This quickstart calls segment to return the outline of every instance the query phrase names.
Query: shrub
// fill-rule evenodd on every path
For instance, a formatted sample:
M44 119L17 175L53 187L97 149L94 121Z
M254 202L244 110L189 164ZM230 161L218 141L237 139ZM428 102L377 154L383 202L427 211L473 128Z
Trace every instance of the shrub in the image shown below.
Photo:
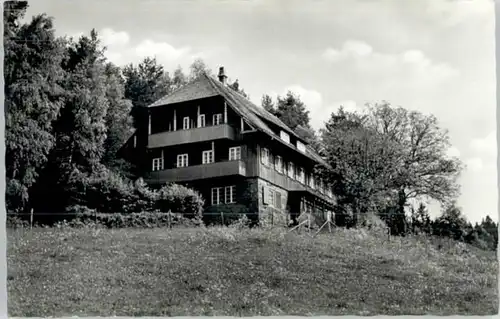
M204 201L200 194L193 190L178 184L167 184L160 189L156 208L163 212L178 212L183 213L183 216L187 218L201 218L202 216Z
M77 218L67 225L77 227L82 227L99 225L108 228L145 228L166 227L170 225L175 227L184 226L191 227L200 225L200 222L196 219L189 219L184 217L183 214L175 213L147 212L123 214L119 213L96 213L91 210L87 210L87 211L80 213Z
M203 218L206 224L219 224L230 225L240 220L244 216L251 220L250 212L247 206L240 204L223 204L221 205L214 205L207 208L203 215Z
M8 214L6 218L6 227L9 228L15 229L24 228L28 228L30 227L29 222L20 218L19 216L15 215L10 215Z

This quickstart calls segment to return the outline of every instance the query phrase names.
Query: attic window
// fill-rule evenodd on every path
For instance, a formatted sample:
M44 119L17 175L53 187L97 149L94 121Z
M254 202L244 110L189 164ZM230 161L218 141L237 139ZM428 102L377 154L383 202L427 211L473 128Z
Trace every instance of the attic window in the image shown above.
M287 132L281 131L280 132L280 138L287 143L290 143L290 138L289 134L285 133Z
M302 142L298 141L297 142L297 149L302 152L305 153L306 151L305 145Z

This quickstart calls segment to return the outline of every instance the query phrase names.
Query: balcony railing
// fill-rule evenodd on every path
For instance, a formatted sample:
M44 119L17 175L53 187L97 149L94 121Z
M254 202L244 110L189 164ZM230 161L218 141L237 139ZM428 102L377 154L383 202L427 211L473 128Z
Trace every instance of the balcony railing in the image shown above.
M182 130L170 131L152 134L148 137L148 148L153 148L184 144L189 143L208 141L219 139L230 139L234 140L236 137L236 133L234 128L227 124L220 124L222 125L210 126Z
M179 182L210 178L216 177L237 175L246 176L246 169L245 162L239 160L234 161L228 161L184 167L152 172L146 174L145 181L154 184L170 182Z
M308 192L322 199L327 202L332 203L333 199L327 195L320 192L320 191L289 177L286 172L282 173L278 173L275 169L261 165L260 168L260 177L265 179L289 191Z

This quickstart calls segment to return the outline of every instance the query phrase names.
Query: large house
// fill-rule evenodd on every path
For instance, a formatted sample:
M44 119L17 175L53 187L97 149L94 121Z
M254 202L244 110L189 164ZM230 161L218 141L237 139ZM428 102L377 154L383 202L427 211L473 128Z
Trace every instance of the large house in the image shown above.
M313 212L321 214L332 209L334 201L331 188L322 181L320 177L314 175L313 170L316 165L329 166L326 162L308 146L307 142L276 117L250 101L227 85L223 66L219 71L218 80L204 73L195 81L180 88L149 106L135 132L122 149L124 156L139 168L139 173L150 186L158 186L171 182L182 184L197 190L205 198L206 211L216 211L220 205L245 207L249 213L262 218L272 211L284 217L293 219L302 212Z

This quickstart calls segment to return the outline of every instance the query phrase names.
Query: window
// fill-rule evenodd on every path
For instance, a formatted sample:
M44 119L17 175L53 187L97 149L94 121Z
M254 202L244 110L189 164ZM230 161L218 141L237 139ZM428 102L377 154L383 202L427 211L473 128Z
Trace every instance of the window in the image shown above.
M275 201L275 207L278 209L282 209L281 194L280 192L276 191L275 194L275 198L274 203Z
M225 189L225 202L226 204L235 203L235 186L233 185L231 186L226 186Z
M295 175L294 164L291 162L289 162L288 165L288 176L291 178L295 179Z
M310 174L305 175L307 176L307 184L310 188L314 188L313 187L314 182L313 181L314 177L312 173Z
M181 154L177 156L177 167L187 167L188 165L188 154Z
M214 155L213 150L202 151L202 164L206 164L213 163L214 161Z
M236 186L234 185L230 185L232 186L220 187L212 188L211 199L212 205L217 205L225 203L227 204L231 204L236 202Z
M275 159L275 168L278 172L283 173L283 164L282 157L280 156L276 156Z
M213 125L218 125L222 124L222 114L214 114L213 117Z
M200 116L199 114L198 123L198 127L205 127L206 123L205 120L205 116L206 115L202 114Z
M284 141L288 143L290 143L290 138L289 134L285 133L287 132L281 131L280 132L280 138Z
M297 177L298 181L302 183L303 184L305 183L305 179L304 170L301 166L299 169L298 167L298 172Z
M297 142L297 149L302 152L305 153L306 151L305 145L302 142L298 141Z
M237 146L239 147L233 147L229 148L229 159L230 161L235 160L240 160L241 158L241 147Z
M218 205L223 203L222 200L223 199L222 197L224 188L222 187L218 187L216 188L212 188L212 205Z
M268 191L266 192L265 193L266 199L266 203L270 206L274 207L274 192L270 187L266 187L264 188Z
M183 129L185 129L186 130L190 128L190 126L189 117L184 117L183 120Z
M152 161L152 171L158 171L163 169L163 158L154 158Z
M267 165L269 162L269 150L266 148L262 148L261 151L261 160L262 164Z

